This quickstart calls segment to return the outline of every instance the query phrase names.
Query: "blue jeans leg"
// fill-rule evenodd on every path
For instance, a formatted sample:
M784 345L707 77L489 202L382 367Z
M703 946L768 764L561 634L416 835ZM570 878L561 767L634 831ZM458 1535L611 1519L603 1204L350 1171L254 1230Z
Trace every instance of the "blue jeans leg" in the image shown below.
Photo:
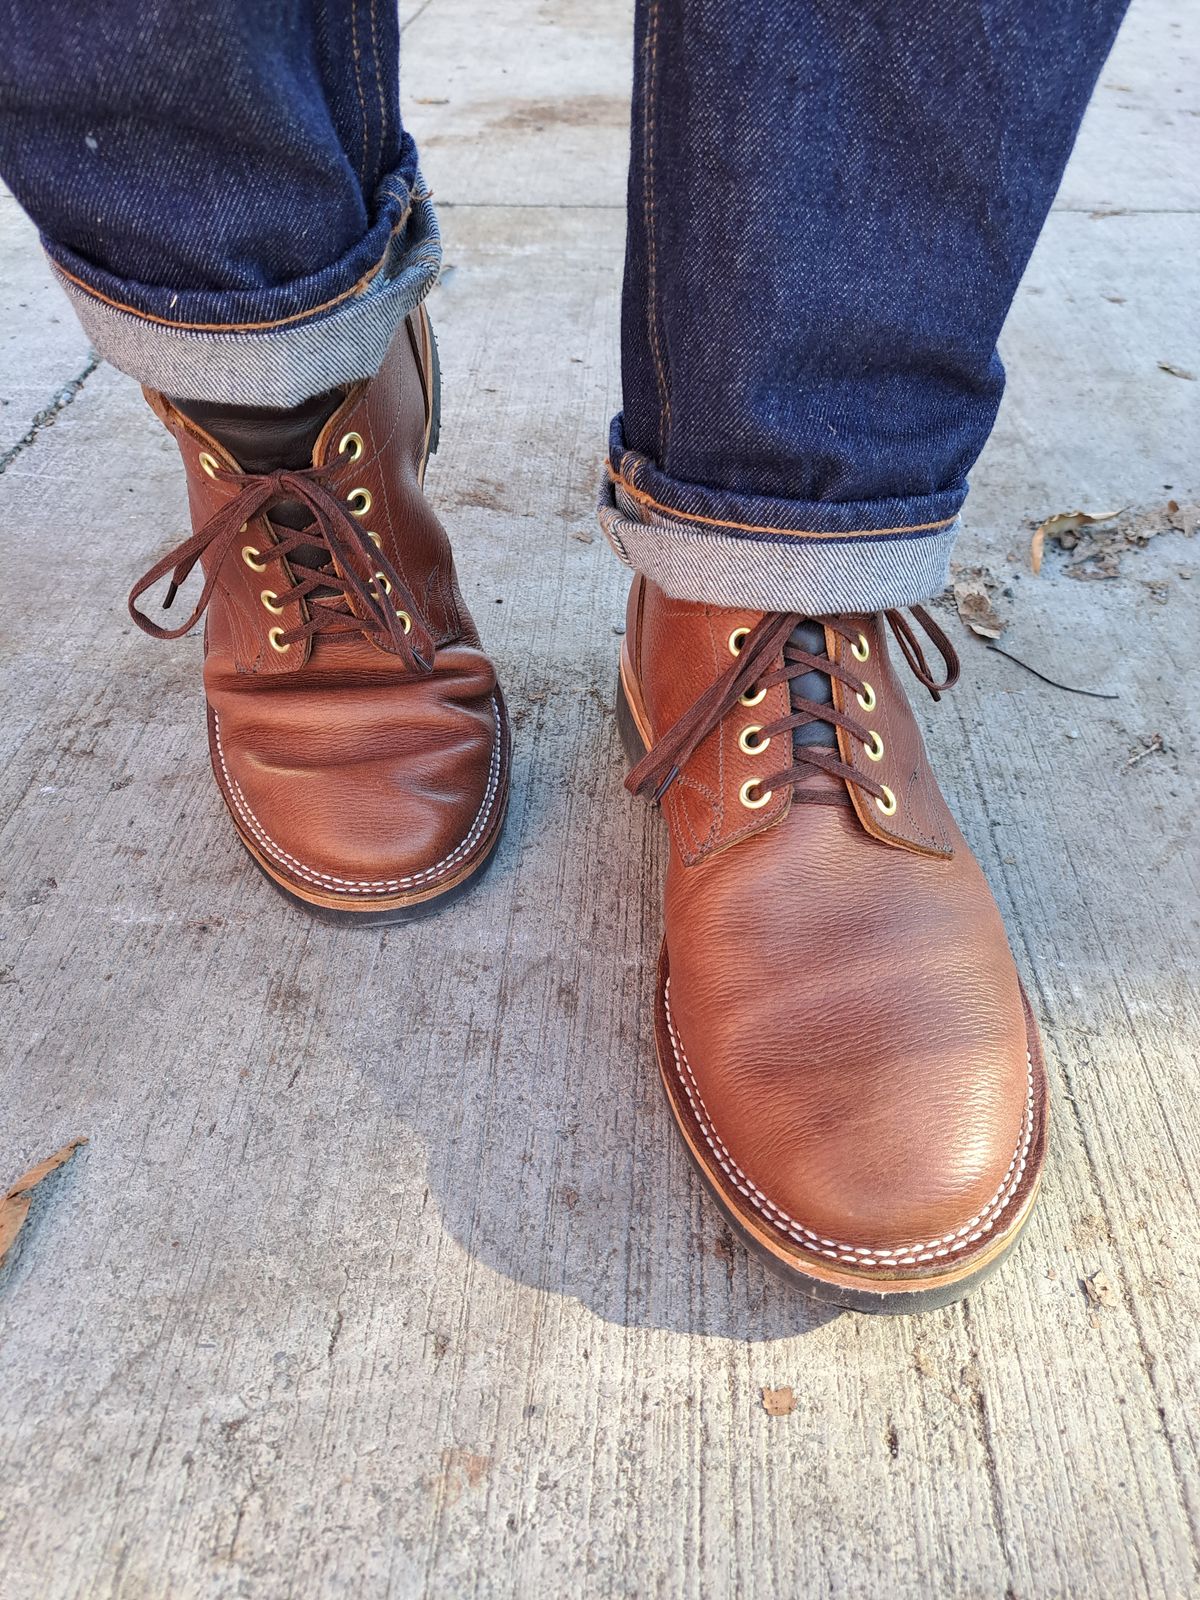
M1123 0L638 0L628 239L623 310L623 412L613 421L601 519L619 555L679 598L814 613L873 609L918 601L941 589L968 474L993 424L1004 381L995 343L1127 2Z
M397 324L433 284L441 258L436 221L418 171L415 145L401 127L398 98L399 24L394 0L135 0L0 0L0 171L36 223L53 266L99 353L143 383L181 398L284 407L375 372Z

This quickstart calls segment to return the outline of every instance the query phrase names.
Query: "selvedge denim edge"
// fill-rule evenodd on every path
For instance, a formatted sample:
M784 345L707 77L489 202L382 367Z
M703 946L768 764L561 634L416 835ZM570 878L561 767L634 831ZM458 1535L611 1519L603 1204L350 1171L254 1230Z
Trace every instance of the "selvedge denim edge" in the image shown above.
M390 239L376 269L348 291L313 310L272 323L211 327L178 325L110 303L50 260L57 276L98 355L144 385L179 398L278 408L292 407L316 394L375 375L398 324L422 301L437 279L442 257L439 227L428 191L419 177L407 215Z
M961 524L957 515L918 532L807 533L778 530L762 533L741 533L651 509L634 498L606 470L600 489L598 513L603 533L621 562L651 579L671 598L733 608L818 615L849 612L867 613L924 602L944 589L949 577L949 559Z

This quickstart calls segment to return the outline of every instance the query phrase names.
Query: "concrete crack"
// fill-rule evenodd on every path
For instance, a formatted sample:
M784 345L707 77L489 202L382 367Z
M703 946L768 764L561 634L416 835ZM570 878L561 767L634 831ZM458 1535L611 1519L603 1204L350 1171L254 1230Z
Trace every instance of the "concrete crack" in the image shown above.
M7 450L0 455L0 476L6 471L13 461L35 442L41 432L53 425L59 414L75 400L90 377L100 365L100 359L93 352L84 368L55 394L49 403L35 414L27 431Z

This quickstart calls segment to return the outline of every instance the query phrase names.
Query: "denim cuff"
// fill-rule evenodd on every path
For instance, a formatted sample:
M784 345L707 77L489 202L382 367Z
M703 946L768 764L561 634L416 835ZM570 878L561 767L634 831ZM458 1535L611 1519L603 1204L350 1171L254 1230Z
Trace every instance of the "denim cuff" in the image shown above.
M652 579L670 598L755 610L810 614L865 613L922 603L945 589L965 491L864 505L751 500L698 486L672 484L643 457L625 449L609 461L600 492L599 521L606 538L623 563ZM740 509L742 520L713 513ZM657 497L669 493L677 505Z
M287 409L325 391L375 375L398 326L432 288L442 263L440 234L430 195L418 174L412 193L382 230L383 248L365 272L360 270L364 246L380 247L370 236L319 277L333 292L307 309L290 312L283 308L312 300L312 280L259 292L266 309L284 313L238 321L222 315L222 302L244 312L243 295L205 294L207 318L192 321L194 296L178 296L178 319L140 308L147 298L135 284L125 296L111 294L94 271L84 277L55 250L47 249L56 274L98 355L142 384L176 398ZM356 274L345 288L334 288L349 272Z

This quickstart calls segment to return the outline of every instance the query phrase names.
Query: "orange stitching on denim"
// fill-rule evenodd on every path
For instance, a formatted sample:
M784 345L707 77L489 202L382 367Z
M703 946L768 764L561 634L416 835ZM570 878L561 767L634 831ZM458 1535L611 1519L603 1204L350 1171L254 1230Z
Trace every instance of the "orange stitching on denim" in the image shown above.
M211 333L241 333L270 330L313 318L348 299L363 292L386 265L392 246L392 239L407 220L407 212L400 222L393 226L387 248L379 261L350 288L312 308L277 320L242 324L219 324L175 322L134 308L96 290L58 263L51 260L53 270L78 288L87 296L124 313L175 331L193 331Z
M950 526L956 519L957 514L937 521L886 528L843 530L804 530L781 528L768 525L748 525L682 511L659 502L612 467L610 462L605 465L612 483L621 485L632 498L668 515L676 521L701 523L710 526L727 528L746 533L781 534L790 537L819 538L853 538L930 531ZM635 464L635 472L645 463L639 462Z
M644 185L645 198L644 211L647 239L647 320L658 385L662 433L661 450L665 460L671 420L671 404L662 350L658 310L657 273L657 250L654 226L655 197L654 142L656 102L659 10L658 0L649 0L646 50L647 54L644 96L647 107L644 147L645 176Z

